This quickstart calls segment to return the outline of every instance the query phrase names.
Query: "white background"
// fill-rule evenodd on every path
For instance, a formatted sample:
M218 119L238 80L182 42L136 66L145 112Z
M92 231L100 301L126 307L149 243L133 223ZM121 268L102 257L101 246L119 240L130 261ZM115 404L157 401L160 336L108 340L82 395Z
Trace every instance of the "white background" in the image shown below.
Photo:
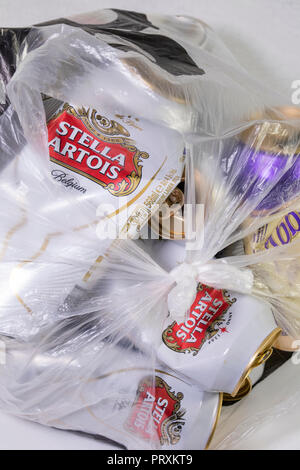
M102 8L114 7L148 12L192 15L200 18L214 28L241 63L254 75L266 83L284 93L289 101L292 92L291 82L300 78L300 0L153 0L144 1L136 0L0 0L0 27L15 26L26 26L47 20ZM100 443L93 439L51 429L47 429L33 423L27 423L0 413L0 449L85 449L108 448L107 444Z

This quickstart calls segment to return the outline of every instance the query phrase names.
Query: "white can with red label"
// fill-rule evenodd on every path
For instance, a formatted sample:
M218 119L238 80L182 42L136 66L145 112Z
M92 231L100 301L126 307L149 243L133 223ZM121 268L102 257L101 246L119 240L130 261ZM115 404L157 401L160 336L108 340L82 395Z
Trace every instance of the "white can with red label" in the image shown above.
M10 398L2 396L8 410L12 407L15 412L15 395L22 406L21 414L43 424L67 430L75 430L106 437L115 441L130 449L203 449L208 447L218 421L222 404L222 394L202 392L187 379L152 360L152 358L118 346L99 341L91 348L88 341L81 343L82 327L76 340L76 327L72 334L65 330L66 338L72 337L72 346L52 350L50 344L58 339L49 337L49 345L43 344L40 352L38 345L33 356L30 346L2 337L6 352L6 360L0 367L1 381L10 392ZM31 400L33 388L36 392L36 400ZM72 323L66 328L72 331Z

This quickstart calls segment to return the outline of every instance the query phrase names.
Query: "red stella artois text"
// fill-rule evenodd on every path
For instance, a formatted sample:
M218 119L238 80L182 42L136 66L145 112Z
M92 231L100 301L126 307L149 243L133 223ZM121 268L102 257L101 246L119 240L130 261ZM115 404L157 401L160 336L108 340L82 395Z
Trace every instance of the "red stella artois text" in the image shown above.
M148 153L137 150L128 131L119 123L101 116L97 111L83 108L77 110L66 103L61 111L48 122L48 135L50 160L54 163L69 169L91 180L105 188L114 196L125 196L133 192L139 184L142 176L141 160L149 157Z
M158 377L147 376L140 381L135 402L132 407L132 411L126 423L126 427L132 432L139 434L145 440L156 440L162 445L175 445L180 439L184 421L185 410L181 410L181 401L184 395L180 392L174 393L171 388L162 378Z
M183 353L193 351L193 355L197 354L206 340L213 336L214 332L214 324L228 309L237 299L231 299L226 291L199 284L195 300L190 309L189 316L185 322L179 324L174 322L163 331L162 339L166 346L174 351Z

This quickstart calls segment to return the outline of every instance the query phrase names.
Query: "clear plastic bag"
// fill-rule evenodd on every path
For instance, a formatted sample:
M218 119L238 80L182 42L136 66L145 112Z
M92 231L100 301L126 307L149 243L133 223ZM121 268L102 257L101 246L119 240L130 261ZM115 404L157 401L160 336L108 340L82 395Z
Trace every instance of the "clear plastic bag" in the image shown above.
M129 448L204 448L208 443L220 410L220 392L235 393L254 364L251 359L259 346L262 354L279 334L278 325L295 338L299 333L299 283L292 280L287 291L273 275L272 266L298 262L298 240L246 254L221 256L233 244L249 238L261 228L296 209L300 188L297 175L300 118L286 115L285 98L259 84L243 70L207 26L187 17L153 17L131 12L108 10L78 20L63 20L30 28L18 51L17 67L7 86L6 106L0 115L1 213L0 242L0 331L6 354L5 364L0 367L0 407L14 414L49 425L104 435ZM174 260L166 266L157 248L166 242L145 239L147 222L180 181L185 167L185 198L184 227L186 238L175 250ZM170 240L163 253L175 242Z

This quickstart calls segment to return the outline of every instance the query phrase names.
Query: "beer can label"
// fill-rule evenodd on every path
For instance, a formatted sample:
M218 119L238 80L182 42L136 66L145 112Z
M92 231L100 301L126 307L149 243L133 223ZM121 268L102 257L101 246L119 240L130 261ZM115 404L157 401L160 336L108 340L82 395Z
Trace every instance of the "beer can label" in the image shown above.
M111 211L116 213L117 222L123 226L128 218L136 226L142 226L148 219L151 213L151 207L162 203L179 182L183 171L184 153L183 141L179 133L171 129L162 127L153 122L129 115L120 114L113 108L103 107L100 112L94 109L73 106L67 103L48 121L48 143L53 179L71 189L81 192L97 204L105 202L113 206ZM132 203L140 207L136 215ZM127 209L124 214L124 204Z

